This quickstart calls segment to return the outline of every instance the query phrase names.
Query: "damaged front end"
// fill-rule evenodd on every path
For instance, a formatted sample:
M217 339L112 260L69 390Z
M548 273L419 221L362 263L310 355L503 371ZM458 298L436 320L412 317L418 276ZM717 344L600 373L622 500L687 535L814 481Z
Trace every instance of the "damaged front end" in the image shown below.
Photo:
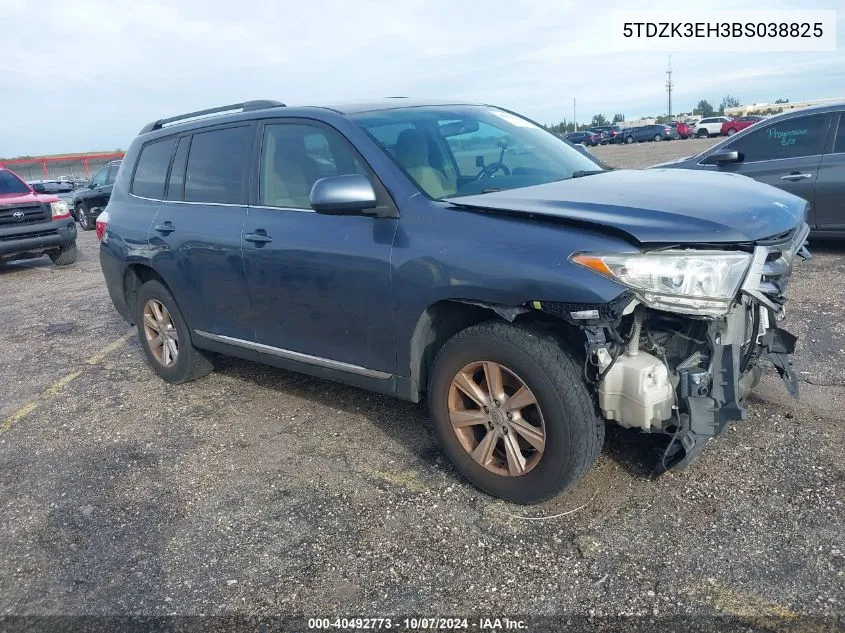
M689 465L710 438L723 433L730 421L745 419L747 414L741 403L761 378L761 360L769 361L782 377L790 394L797 397L798 385L790 360L797 338L777 325L784 316L785 290L795 257L810 258L805 244L810 228L804 223L787 234L748 245L737 245L737 250L711 251L691 249L658 251L630 257L589 254L574 255L572 260L620 281L630 288L613 302L600 306L545 304L541 308L580 327L586 336L586 378L596 385L599 406L606 418L626 427L667 434L672 436L656 471ZM681 288L683 292L672 294L665 288Z

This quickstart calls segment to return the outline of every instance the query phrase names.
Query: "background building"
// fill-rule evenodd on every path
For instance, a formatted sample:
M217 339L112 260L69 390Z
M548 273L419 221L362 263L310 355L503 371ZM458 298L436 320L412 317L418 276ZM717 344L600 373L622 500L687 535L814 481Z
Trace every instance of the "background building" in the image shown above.
M7 167L26 180L53 179L63 176L73 176L77 178L87 178L101 167L110 161L124 158L124 151L114 152L97 152L74 154L28 157L22 157L10 159L0 159L0 167Z

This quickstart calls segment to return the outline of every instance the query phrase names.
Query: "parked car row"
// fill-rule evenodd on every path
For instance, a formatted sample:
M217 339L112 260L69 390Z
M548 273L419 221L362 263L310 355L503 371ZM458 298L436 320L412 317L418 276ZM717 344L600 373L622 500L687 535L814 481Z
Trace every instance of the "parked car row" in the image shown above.
M731 136L744 129L765 119L765 117L750 115L736 118L725 116L706 117L696 122L672 122L664 124L656 124L627 128L623 128L619 125L595 127L567 134L563 137L572 143L588 146L604 145L610 143L627 143L710 137L722 135Z

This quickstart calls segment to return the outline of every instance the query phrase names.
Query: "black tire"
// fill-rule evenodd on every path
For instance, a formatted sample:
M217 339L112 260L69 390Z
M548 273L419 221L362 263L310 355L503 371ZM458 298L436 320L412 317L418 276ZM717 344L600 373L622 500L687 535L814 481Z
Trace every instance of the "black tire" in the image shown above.
M516 503L531 504L552 498L574 484L595 464L604 441L605 423L598 417L590 394L582 379L579 362L554 339L515 325L497 321L490 321L467 328L448 340L437 354L431 371L428 389L428 405L437 433L446 454L461 472L475 485L487 493ZM477 463L459 441L451 424L448 399L450 386L457 373L466 365L478 361L492 361L506 367L520 378L535 396L545 421L546 433L544 450L536 466L521 476L507 476L494 473Z
M656 142L659 142L663 140L663 139L662 135L658 134L656 134L653 140Z
M58 250L49 253L49 257L56 266L66 266L75 263L77 259L78 253L76 242L64 245Z
M700 138L705 138L709 137L709 133L706 129L702 129L704 130L701 130L696 134L697 138L702 139Z
M207 353L194 347L191 340L190 331L175 300L165 286L157 280L150 280L142 285L138 292L134 313L139 340L149 363L154 372L161 378L170 383L179 384L191 381L206 375L213 370L213 365ZM152 352L145 330L143 314L144 307L149 300L154 300L162 304L168 311L177 334L178 346L175 363L168 367L161 363Z
M737 133L737 130L734 128L732 127L727 130L727 136L732 136Z
M76 206L76 218L79 223L80 227L84 230L94 230L94 224L91 220L88 214L88 210L84 203L79 202Z
M627 136L625 140L626 144L632 144L634 141L633 137L629 135L630 136Z

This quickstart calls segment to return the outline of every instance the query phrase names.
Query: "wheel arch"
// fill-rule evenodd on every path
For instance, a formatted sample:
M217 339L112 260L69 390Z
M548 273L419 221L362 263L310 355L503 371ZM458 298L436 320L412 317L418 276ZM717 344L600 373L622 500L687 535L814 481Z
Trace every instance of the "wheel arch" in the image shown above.
M449 299L438 301L426 307L419 316L411 336L409 353L410 365L410 390L409 399L415 402L421 401L426 393L432 364L437 353L446 342L459 332L473 325L488 321L498 321L515 323L530 328L552 330L563 340L574 341L578 330L540 310L534 310L524 306L511 306L466 299Z
M149 265L142 263L132 263L126 266L123 277L123 296L130 318L130 323L135 326L135 322L130 317L134 317L136 299L138 291L148 281L155 280L162 284L173 297L172 291L162 276Z

